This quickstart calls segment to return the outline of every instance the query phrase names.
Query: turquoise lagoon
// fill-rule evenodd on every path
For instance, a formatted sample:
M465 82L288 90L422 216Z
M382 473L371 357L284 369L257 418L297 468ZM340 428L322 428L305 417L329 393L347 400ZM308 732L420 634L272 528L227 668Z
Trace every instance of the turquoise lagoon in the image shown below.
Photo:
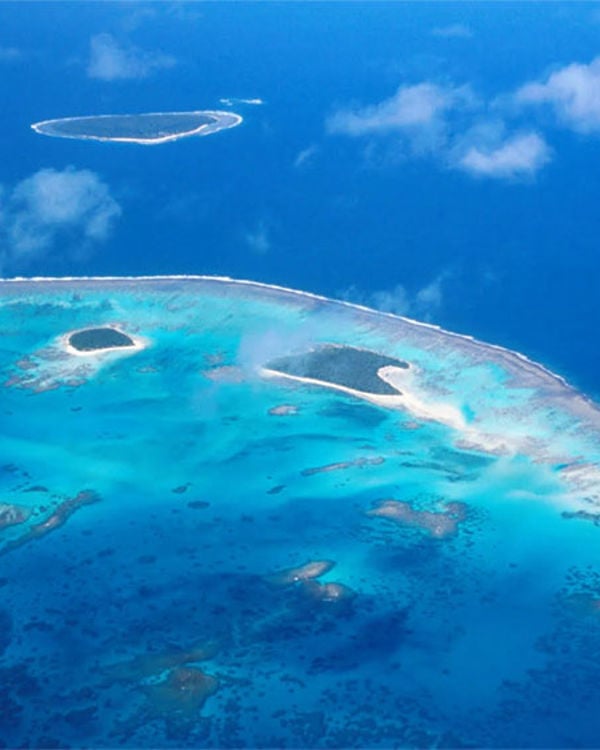
M0 487L0 740L4 746L259 747L590 747L600 743L600 535L600 416L596 407L554 375L514 353L401 318L278 288L211 278L1 281L0 285L0 369L2 412ZM330 361L324 384L277 373L277 364L335 348L370 353L363 363L398 361L397 396L339 389ZM67 347L69 333L110 326L132 338L139 347L77 354ZM341 357L340 367L361 367L360 355ZM343 372L338 380L348 386L354 373Z

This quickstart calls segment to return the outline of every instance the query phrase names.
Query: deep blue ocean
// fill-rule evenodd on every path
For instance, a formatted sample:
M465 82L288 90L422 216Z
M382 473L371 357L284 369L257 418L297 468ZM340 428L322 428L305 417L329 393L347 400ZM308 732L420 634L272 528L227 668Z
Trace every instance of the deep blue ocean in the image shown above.
M170 281L146 284L0 284L0 747L599 747L599 573L597 549L600 448L597 410L547 373L505 354L386 317L263 289ZM242 3L0 3L0 277L217 275L287 287L407 315L527 355L594 401L600 401L599 278L600 101L600 14L589 3ZM459 413L463 429L423 412L390 408L341 391L267 379L258 371L271 357L334 342L406 359L416 380L406 383L426 403L444 403ZM230 109L245 118L240 126L208 136L149 146L46 137L30 130L31 123L70 115ZM360 135L333 131L339 112L379 118L397 91L423 84L452 99L420 141L417 128L395 125ZM546 142L544 164L514 173L475 174L456 165L462 141L500 145L531 131ZM75 328L103 324L147 339L149 347L129 356L101 355L85 360L66 354L61 337ZM580 79L583 103L569 121L564 102L518 108L514 91L564 70ZM82 178L91 206L71 220L57 193L39 192L40 174ZM453 532L438 539L430 524L456 502ZM314 578L295 580L293 572L312 560L336 564ZM113 55L108 74L93 75L92 54L101 45ZM112 217L96 214L99 184ZM410 521L380 512L391 499ZM25 253L18 238L35 236L40 245ZM342 586L341 600L328 598L328 585Z

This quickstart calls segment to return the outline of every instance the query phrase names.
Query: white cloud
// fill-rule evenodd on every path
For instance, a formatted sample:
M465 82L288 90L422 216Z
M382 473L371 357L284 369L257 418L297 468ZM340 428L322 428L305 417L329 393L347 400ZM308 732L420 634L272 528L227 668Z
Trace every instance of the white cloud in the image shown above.
M474 175L479 175L494 178L512 178L520 176L532 175L544 166L550 159L550 150L543 137L534 132L515 134L492 146L472 145L466 148L456 165L460 168Z
M463 24L457 23L446 26L433 28L431 33L435 36L449 38L471 38L473 35L473 31L467 26Z
M314 144L300 151L295 158L293 164L294 168L299 168L306 165L313 160L316 155L318 151L318 147Z
M438 316L444 304L444 294L443 285L448 277L448 273L441 273L428 284L411 293L403 284L397 284L390 289L367 292L362 291L354 285L337 294L343 300L375 309L384 312L402 316L409 316L426 321L430 321Z
M248 231L244 233L244 239L246 243L252 251L258 254L263 255L269 252L272 246L269 230L265 222L261 221L255 229Z
M106 81L145 78L157 70L171 67L175 65L176 61L173 57L159 53L149 52L133 46L122 46L111 34L103 33L92 37L90 41L90 54L87 72L89 77Z
M262 99L257 97L253 98L244 98L229 97L225 98L221 98L219 101L220 103L230 107L239 104L245 105L260 106L265 104L265 101Z
M121 28L128 33L135 31L148 22L156 22L158 11L156 8L142 7L134 9L132 12L124 16L121 21Z
M340 110L328 118L326 125L329 133L358 136L427 127L437 123L445 112L466 99L467 90L448 87L442 87L430 82L424 82L414 85L400 87L393 96L377 104L359 108Z
M121 215L121 208L111 195L108 187L94 172L69 167L61 171L53 169L42 169L19 183L11 190L4 190L0 195L0 265L12 268L18 268L55 251L60 243L63 251L80 255L98 243L108 239L115 220Z
M399 315L406 315L410 312L411 302L410 296L403 285L399 284L388 290L379 290L371 293L364 298L363 304L369 307L372 307L383 312L387 312Z
M543 82L531 82L521 87L515 94L515 99L518 104L547 104L552 106L557 117L566 125L574 130L584 133L600 132L600 57L596 57L590 64L573 63L554 72Z
M407 156L438 156L447 149L458 121L470 115L479 105L468 86L443 86L426 81L413 85L401 86L394 95L380 103L360 108L339 110L326 120L326 127L329 133L354 137L366 137L370 139L364 151L365 158L375 164L381 161L381 153L385 162L395 162ZM383 143L383 149L377 145Z
M443 283L446 277L443 273L430 283L418 290L415 296L414 301L412 306L418 316L423 318L429 321L431 315L435 315L441 309L444 300L443 293Z
M549 107L562 125L582 134L600 134L600 55L588 64L573 63L558 69L544 79L527 83L515 91L486 100L476 97L469 86L443 85L430 81L400 86L392 96L378 103L362 107L341 108L326 120L326 130L331 134L366 139L362 146L362 158L366 163L395 165L405 158L427 156L434 159L445 168L461 170L471 175L506 180L533 176L552 160L553 152L533 118L542 106ZM459 36L471 31L457 24L432 30L439 36ZM302 153L297 158L302 162Z
M551 160L552 153L543 136L530 127L508 128L503 116L508 117L507 100L497 99L487 102L476 97L469 86L441 86L428 81L416 85L400 87L394 96L377 104L360 109L343 110L330 117L326 124L328 132L354 137L369 137L364 153L366 160L373 153L383 152L387 164L397 163L399 156L430 156L447 169L458 169L471 175L505 180L534 175Z

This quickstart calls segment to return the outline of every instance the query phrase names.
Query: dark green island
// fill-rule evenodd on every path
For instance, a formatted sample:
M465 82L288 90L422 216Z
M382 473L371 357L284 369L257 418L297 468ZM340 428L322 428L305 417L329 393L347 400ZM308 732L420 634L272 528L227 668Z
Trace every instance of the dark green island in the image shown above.
M364 349L337 345L324 345L308 352L277 358L264 365L267 369L285 375L312 379L336 386L349 388L361 392L379 395L400 395L399 391L387 383L378 376L378 369L389 366L405 369L409 368L408 363Z
M111 327L99 327L78 331L70 335L68 339L69 345L79 352L91 352L109 349L127 347L135 347L135 343L130 337L118 330Z

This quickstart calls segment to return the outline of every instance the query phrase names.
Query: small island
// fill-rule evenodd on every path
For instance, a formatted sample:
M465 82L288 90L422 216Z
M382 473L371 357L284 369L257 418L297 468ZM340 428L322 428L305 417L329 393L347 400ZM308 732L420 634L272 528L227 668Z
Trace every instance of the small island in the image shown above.
M425 399L415 379L416 369L406 361L363 348L340 344L319 344L308 351L274 358L260 368L261 377L285 379L309 385L334 389L385 408L409 410L416 418L437 421L459 430L465 430L465 419L461 411L453 404L437 400ZM497 446L480 435L474 435L478 449L496 450Z
M129 336L114 328L110 327L100 327L81 330L71 334L68 339L69 345L79 352L93 352L124 347L135 347L135 342Z
M32 124L31 128L37 133L56 137L151 145L158 144L194 135L203 136L240 125L244 118L231 111L202 111L129 114L116 114L72 117L47 120Z
M128 334L115 325L110 323L109 325L99 326L75 330L64 334L60 338L59 344L69 355L81 357L92 357L110 352L128 354L136 352L147 347L149 343L145 338Z
M268 371L292 377L310 380L380 396L398 396L400 392L379 376L378 372L382 368L391 366L402 369L408 369L409 363L364 349L343 345L326 344L307 352L278 358L269 362L265 367Z

